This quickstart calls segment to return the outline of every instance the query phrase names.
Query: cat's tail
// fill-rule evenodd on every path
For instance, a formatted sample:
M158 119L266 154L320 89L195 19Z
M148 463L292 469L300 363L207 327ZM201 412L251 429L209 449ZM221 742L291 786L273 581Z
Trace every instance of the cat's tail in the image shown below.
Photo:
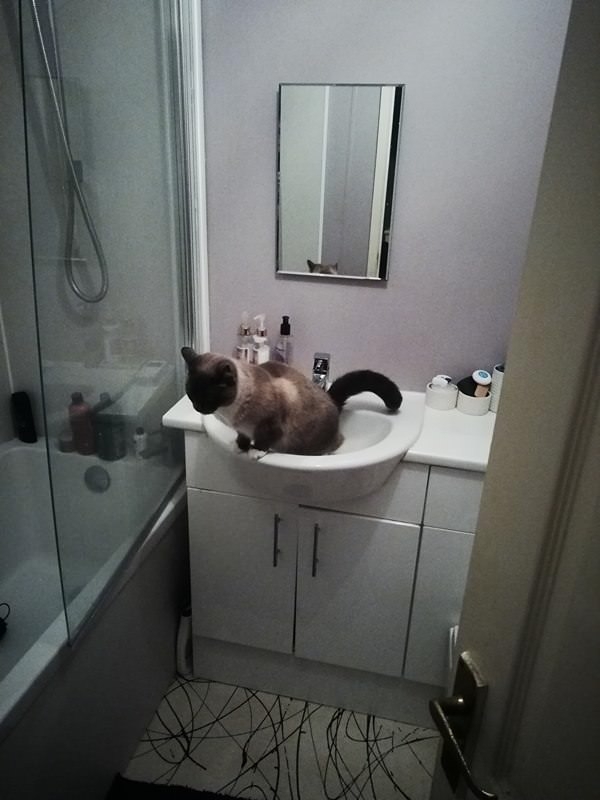
M398 411L402 402L402 395L395 383L381 373L368 370L357 370L345 374L335 380L327 392L340 410L348 398L363 392L371 392L380 397L390 411Z

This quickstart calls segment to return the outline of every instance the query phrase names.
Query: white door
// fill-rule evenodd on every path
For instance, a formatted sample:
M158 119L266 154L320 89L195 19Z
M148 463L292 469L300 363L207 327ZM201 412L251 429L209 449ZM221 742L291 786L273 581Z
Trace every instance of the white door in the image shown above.
M294 595L296 562L297 520L295 507L252 498L188 488L188 502L190 541L190 565L192 585L192 615L194 635L218 639L291 654L293 641Z
M504 800L599 800L600 771L597 765L600 740L600 95L600 4L574 0L522 286L507 362L507 370L487 475L460 625L459 650L470 652L490 687L471 769L478 784ZM438 764L430 798L437 800L453 797ZM461 797L477 796L468 790Z
M409 618L419 537L419 526L347 514L303 509L300 515L298 557L295 654L300 657L393 676L401 676Z

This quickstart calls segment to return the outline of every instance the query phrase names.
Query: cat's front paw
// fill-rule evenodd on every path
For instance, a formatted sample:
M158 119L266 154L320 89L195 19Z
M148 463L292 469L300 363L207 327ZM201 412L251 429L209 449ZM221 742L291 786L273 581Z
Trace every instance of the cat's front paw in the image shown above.
M249 451L251 447L251 439L247 435L242 433L238 433L236 440L236 444L240 451L245 453Z
M257 461L261 460L264 456L268 455L269 451L265 450L260 450L255 448L251 448L247 453L250 460Z

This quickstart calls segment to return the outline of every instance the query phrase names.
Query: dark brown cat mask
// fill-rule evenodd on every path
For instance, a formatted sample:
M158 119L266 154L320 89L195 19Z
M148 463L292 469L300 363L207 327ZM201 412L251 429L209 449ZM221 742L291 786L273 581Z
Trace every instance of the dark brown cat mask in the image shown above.
M212 414L220 407L229 405L234 401L237 390L237 376L234 367L229 360L211 353L199 355L191 347L183 347L181 353L188 367L188 374L186 384L186 392L196 411L205 414Z

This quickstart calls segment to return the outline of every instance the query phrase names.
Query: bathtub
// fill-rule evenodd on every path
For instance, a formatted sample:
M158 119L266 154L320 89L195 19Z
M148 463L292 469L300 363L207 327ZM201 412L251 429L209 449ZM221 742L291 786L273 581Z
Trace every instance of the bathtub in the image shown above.
M181 469L161 462L139 462L133 456L114 462L101 461L96 457L50 451L54 491L54 509L49 486L46 447L43 441L30 445L14 441L0 446L0 602L8 602L11 607L7 631L0 643L0 740L9 729L68 652L68 643L88 624L93 624L93 611L111 600L169 528L186 501ZM53 510L56 515L64 580L61 585L53 522Z

